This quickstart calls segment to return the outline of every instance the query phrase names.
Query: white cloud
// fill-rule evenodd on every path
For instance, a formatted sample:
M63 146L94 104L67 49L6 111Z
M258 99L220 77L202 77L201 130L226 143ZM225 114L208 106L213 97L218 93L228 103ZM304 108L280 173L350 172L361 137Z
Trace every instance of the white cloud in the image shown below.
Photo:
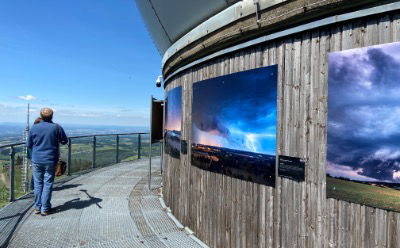
M372 155L373 159L378 159L382 161L392 160L399 159L400 157L400 150L395 149L383 148L378 150Z
M397 180L397 182L400 178L400 171L393 171L393 180Z
M363 171L363 168L359 168L353 169L352 167L338 164L332 163L328 161L327 163L327 167L326 169L328 174L334 177L340 177L349 178L353 180L366 181L377 181L377 179L365 176L362 175Z
M54 121L61 124L67 123L68 124L102 125L138 126L147 126L149 123L149 109L146 107L133 107L128 111L121 111L120 108L115 107L88 107L84 106L80 107L72 107L69 105L58 105L56 110L52 104L48 104L46 107L52 108L55 113L54 116ZM26 112L27 108L26 103L16 102L0 102L0 122L23 122L26 118ZM31 117L33 119L39 115L39 110L45 106L36 103L32 103L30 111Z
M38 98L32 95L28 94L29 95L22 96L18 96L18 98L24 100L28 101L35 100Z

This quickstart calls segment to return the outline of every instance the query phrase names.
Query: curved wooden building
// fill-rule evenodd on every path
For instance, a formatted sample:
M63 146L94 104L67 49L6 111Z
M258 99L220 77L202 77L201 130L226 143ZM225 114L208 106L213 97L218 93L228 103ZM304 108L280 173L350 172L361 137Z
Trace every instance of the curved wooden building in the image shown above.
M164 153L163 191L165 202L180 221L211 247L400 247L400 212L327 197L327 182L328 82L328 58L330 53L400 41L400 1L348 0L281 0L205 1L200 7L195 4L203 1L173 1L167 6L160 0L144 1L136 0L157 46L163 55L163 75L166 94L177 87L182 86L182 106L181 139L187 142L187 151L181 151L179 157ZM271 65L277 65L277 103L276 154L302 158L305 162L305 179L298 181L281 177L276 173L275 187L264 185L199 168L191 164L192 124L193 87L198 82L209 79ZM276 172L280 169L276 162Z

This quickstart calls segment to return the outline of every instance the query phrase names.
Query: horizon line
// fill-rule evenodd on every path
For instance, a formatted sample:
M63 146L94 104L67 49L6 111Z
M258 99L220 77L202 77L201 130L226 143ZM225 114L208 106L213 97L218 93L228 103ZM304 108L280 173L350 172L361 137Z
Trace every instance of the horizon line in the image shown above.
M109 124L89 124L71 123L63 123L65 124L60 123L63 125L72 125L89 126L101 126L106 127L104 126L115 127L147 127L151 125L129 125ZM11 124L24 125L27 123L25 122L14 122L0 121L0 124ZM30 121L30 123L32 122L34 121Z

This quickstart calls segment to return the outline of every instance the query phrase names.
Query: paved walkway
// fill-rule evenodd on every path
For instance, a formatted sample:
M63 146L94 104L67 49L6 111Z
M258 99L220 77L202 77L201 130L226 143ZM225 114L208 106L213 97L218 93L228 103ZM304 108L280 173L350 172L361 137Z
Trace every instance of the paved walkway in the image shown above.
M160 188L161 180L159 172L153 173L153 191L148 190L147 173L148 159L129 163L122 163L94 171L75 178L56 188L53 194L52 205L58 210L54 214L44 217L33 214L31 210L24 218L14 234L8 246L17 248L30 247L117 247L202 247L191 234L189 235L172 220L162 206L158 195ZM155 159L155 164L159 165L159 160Z

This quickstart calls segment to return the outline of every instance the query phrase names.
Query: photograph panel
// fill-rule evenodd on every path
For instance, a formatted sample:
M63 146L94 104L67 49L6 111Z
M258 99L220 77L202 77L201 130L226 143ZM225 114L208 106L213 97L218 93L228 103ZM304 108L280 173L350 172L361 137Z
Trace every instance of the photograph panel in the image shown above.
M393 43L329 53L328 100L328 144L326 169L327 173L327 197L334 198L369 206L400 212L400 83L400 42Z
M183 87L179 86L167 92L165 104L165 126L164 124L165 133L164 137L165 141L165 152L171 156L175 158L180 158L181 135L182 113L182 88Z
M277 105L277 65L231 74L199 82L193 85L192 126L192 164L200 168L241 179L271 186L275 186L276 123Z

